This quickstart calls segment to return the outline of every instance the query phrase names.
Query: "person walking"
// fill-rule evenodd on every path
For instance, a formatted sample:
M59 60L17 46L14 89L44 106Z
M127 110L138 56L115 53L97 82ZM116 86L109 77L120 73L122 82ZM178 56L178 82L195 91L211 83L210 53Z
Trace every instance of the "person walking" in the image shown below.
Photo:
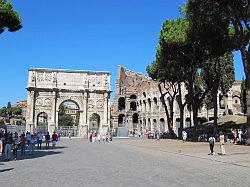
M42 135L41 130L37 135L37 142L38 146L37 144L37 149L41 149L42 142L43 138L43 133Z
M33 155L34 153L35 142L35 138L33 134L32 134L30 138L29 145L29 155Z
M104 133L102 137L103 142L105 142L105 138L106 140Z
M101 140L101 136L99 132L97 135L97 139L99 143Z
M52 147L55 148L57 139L58 138L56 133L54 132L53 131L52 138Z
M21 156L25 156L25 151L26 143L27 141L24 133L23 133L20 138L20 142Z
M219 136L220 140L220 145L221 151L221 155L225 155L226 153L225 148L224 144L225 145L224 135L221 131L220 133L220 138Z
M71 141L71 132L70 133L69 131L68 136Z
M46 149L50 148L49 147L50 137L50 135L48 131L46 135L45 135Z
M182 136L183 142L186 142L187 136L187 132L186 131L182 131Z
M211 135L208 139L210 151L210 154L208 155L215 155L214 150L215 138L212 136Z
M13 142L12 133L10 133L8 132L5 139L5 152L4 150L5 154L5 160L8 161L10 160L11 151Z
M17 154L18 148L20 141L20 137L19 139L18 134L19 133L15 132L13 140L13 154L15 162L17 159Z

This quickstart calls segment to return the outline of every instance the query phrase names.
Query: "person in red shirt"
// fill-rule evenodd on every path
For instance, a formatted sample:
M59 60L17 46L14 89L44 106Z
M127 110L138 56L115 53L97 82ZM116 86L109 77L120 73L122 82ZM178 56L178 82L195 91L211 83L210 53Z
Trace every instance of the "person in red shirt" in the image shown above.
M54 132L53 131L52 138L52 147L55 147L56 145L57 138L57 134Z

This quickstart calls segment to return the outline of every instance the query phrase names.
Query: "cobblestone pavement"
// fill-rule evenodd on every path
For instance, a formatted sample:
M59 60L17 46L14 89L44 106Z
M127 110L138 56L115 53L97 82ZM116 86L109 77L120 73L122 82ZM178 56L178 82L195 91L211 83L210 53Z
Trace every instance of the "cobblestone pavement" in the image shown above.
M226 147L227 155L223 156L209 156L208 143L194 143L188 142L184 143L174 140L162 140L158 141L154 140L128 139L123 140L117 139L110 143L91 143L86 140L80 139L64 139L57 143L56 149L51 149L38 151L32 156L27 156L23 159L7 162L0 162L0 187L11 186L95 186L107 186L111 187L122 186L195 186L250 186L250 147L227 144ZM215 150L219 153L219 145L215 145Z

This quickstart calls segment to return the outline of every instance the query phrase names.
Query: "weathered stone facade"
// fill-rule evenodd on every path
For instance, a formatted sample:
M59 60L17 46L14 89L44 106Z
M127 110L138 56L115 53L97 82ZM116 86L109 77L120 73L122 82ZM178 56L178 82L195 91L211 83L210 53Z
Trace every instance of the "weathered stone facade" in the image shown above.
M135 131L145 131L157 130L163 132L168 131L167 120L164 108L160 100L160 93L158 87L158 83L149 78L143 74L134 72L127 69L123 67L119 66L118 69L118 77L116 83L116 94L113 102L111 106L111 114L112 118L111 122L114 128L123 125L127 125L130 132ZM224 107L230 109L234 114L241 113L240 102L240 87L241 81L236 81L228 93L228 97L226 98L220 97L220 94L218 94L218 114L222 116L225 111ZM208 111L204 106L199 112L199 121L202 122L214 119L213 118L213 110ZM179 124L179 120L180 116L177 101L174 101L174 122L173 129L177 135L178 134ZM189 127L192 118L192 114L185 106L184 113L184 127ZM185 88L182 84L182 100L185 100L185 95L187 94L187 90ZM224 103L227 103L228 107L225 107ZM164 97L167 99L168 96Z
M100 119L99 130L102 135L107 132L109 128L109 114L108 104L110 96L110 72L101 72L78 70L47 69L31 69L29 69L28 89L27 112L27 118L26 116L27 124L26 129L32 131L36 131L37 127L39 114L46 113L48 117L47 121L48 123L48 131L53 132L58 126L58 118L59 106L63 103L68 101L73 102L79 107L80 114L78 131L80 137L87 137L90 120L91 115L98 115Z

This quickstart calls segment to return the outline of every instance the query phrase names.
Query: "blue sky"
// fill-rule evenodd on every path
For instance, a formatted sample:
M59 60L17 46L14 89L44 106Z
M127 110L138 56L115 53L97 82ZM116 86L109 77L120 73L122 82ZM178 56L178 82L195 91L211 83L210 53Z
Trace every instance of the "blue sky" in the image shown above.
M178 6L185 2L181 0L168 1L164 0L80 0L69 1L63 0L44 0L40 1L28 0L12 0L14 7L19 13L23 20L23 28L19 31L12 33L5 31L0 37L1 64L0 75L1 86L0 95L0 106L4 106L9 100L12 104L19 100L25 99L27 95L25 88L27 84L27 71L29 67L37 67L72 69L80 69L104 71L109 71L112 73L111 80L112 90L115 90L115 82L117 75L117 68L119 64L138 72L146 73L145 68L148 64L154 60L159 31L164 20L179 17ZM243 70L240 55L236 53L235 58L236 79L242 79L243 75Z

